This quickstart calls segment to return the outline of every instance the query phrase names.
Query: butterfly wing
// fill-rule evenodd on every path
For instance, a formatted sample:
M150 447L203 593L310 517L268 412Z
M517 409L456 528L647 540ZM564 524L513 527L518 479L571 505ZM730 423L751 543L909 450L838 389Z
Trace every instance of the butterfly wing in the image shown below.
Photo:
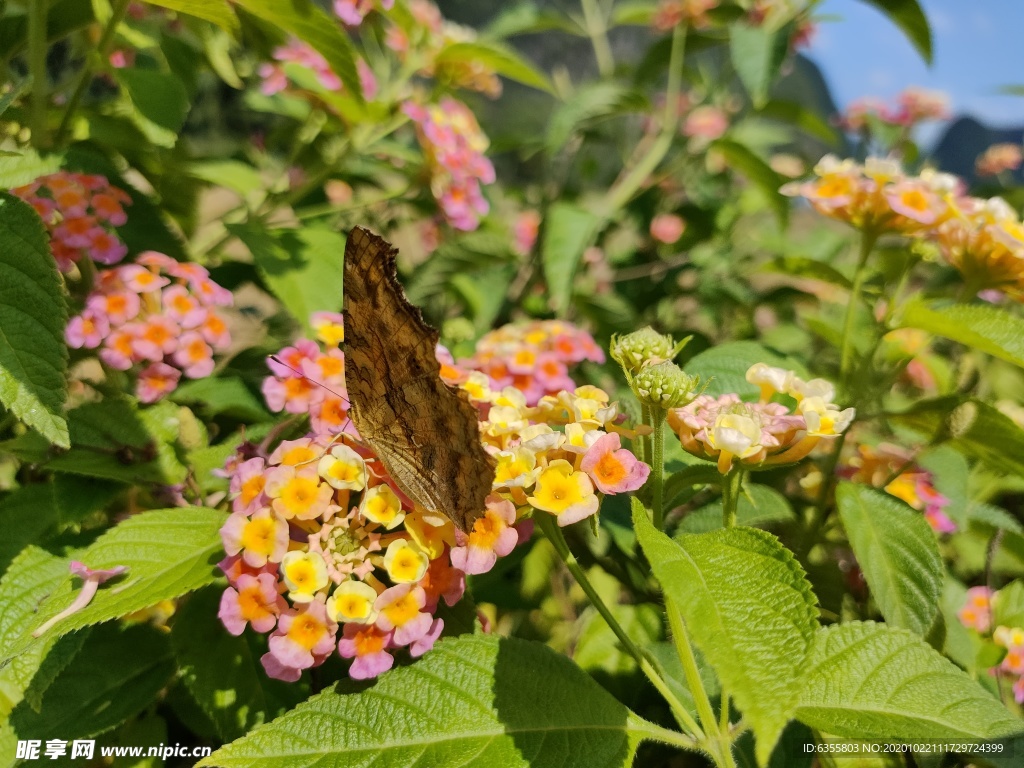
M427 509L448 516L461 530L468 530L483 511L494 477L494 462L480 443L477 413L464 394L443 384L435 352L439 334L424 321L419 310L408 302L396 275L395 250L383 239L357 226L350 234L346 246L344 275L346 384L351 405L351 418L363 438L371 445L395 481L409 497Z

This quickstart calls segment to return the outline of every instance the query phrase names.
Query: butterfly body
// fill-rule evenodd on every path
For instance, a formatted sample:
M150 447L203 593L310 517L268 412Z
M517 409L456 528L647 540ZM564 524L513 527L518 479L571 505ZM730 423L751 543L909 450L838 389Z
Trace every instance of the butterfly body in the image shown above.
M409 303L398 280L395 259L397 251L383 239L358 226L351 231L346 244L344 274L345 372L351 419L365 442L372 448L392 478L409 498L428 511L445 515L464 532L472 529L474 520L483 513L494 475L495 463L481 443L476 409L463 393L446 385L440 378L440 366L435 356L439 333L425 322L418 308Z

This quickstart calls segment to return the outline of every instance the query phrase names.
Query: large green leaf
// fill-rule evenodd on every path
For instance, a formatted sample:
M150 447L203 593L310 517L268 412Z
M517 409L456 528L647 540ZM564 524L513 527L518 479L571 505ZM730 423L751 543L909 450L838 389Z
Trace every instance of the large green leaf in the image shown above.
M547 77L526 61L513 49L499 42L479 40L475 42L461 42L452 44L443 49L434 62L438 68L446 64L478 63L510 79L550 93L554 92L553 86Z
M851 622L818 630L807 664L796 717L812 727L837 736L855 738L986 739L1021 732L1021 722L971 678L917 636L905 630L891 628L871 622Z
M960 451L979 460L995 470L1024 477L1024 431L1010 418L986 403L975 399L963 399L956 396L921 401L906 411L891 417L894 422L917 431L929 438L936 436L947 439Z
M123 627L110 623L94 629L85 641L83 648L56 677L43 694L38 711L32 708L27 700L19 704L10 715L10 724L19 739L50 739L59 733L61 739L88 738L105 732L145 709L175 673L167 634L147 624Z
M927 64L932 64L932 39L931 30L926 16L918 0L862 0L888 16L893 23L898 26Z
M667 599L677 605L692 637L725 686L732 692L737 705L757 738L757 756L764 764L795 708L803 666L817 625L816 601L798 561L773 535L758 529L737 527L700 534L684 534L673 540L653 527L640 503L632 505L636 534Z
M795 519L795 513L786 498L776 490L767 486L756 484L747 484L739 498L737 508L737 523L742 526L757 527L774 523L787 522ZM685 534L702 533L723 527L723 507L720 499L714 502L688 512L679 525L679 533Z
M184 85L174 74L151 69L127 68L118 71L117 77L124 87L141 120L136 121L149 139L161 146L173 147L190 109L190 100Z
M794 370L801 375L805 374L803 367L796 361L782 356L755 342L749 341L737 341L717 345L695 356L683 366L688 374L700 376L702 385L707 384L705 393L716 396L727 393L738 393L744 400L755 399L760 395L760 388L756 385L748 383L745 378L746 371L757 362Z
M342 81L348 94L359 101L363 99L362 89L355 64L356 57L353 45L336 18L328 14L309 0L236 0L236 5L276 28L292 35L309 44L323 56Z
M784 227L789 217L789 199L779 192L784 179L761 158L745 145L726 139L718 139L711 145L723 155L728 165L750 180L761 192L773 211L780 225Z
M171 397L175 402L198 406L202 413L212 416L225 415L248 423L268 421L271 417L262 403L245 385L241 378L233 376L212 376L186 382L175 390Z
M16 157L12 156L5 157L0 167L0 189L8 189L25 185L39 177L53 173L60 169L63 158L60 154L49 154L45 156L41 156L29 148L21 149Z
M301 230L266 230L254 225L232 225L227 228L242 240L252 253L258 269L269 287L298 322L308 329L311 314L318 311L340 311L342 304L342 290L345 238L336 232L323 228L308 227Z
M565 657L537 642L481 635L444 640L415 664L388 672L363 692L345 695L334 691L324 692L201 761L200 766L271 768L286 764L292 768L341 768L370 763L397 767L428 766L566 768L630 767L636 747L649 727Z
M737 73L750 95L755 107L761 107L766 103L771 87L777 78L789 49L791 27L788 25L774 30L765 25L754 25L746 23L733 24L730 30L730 52L732 61Z
M796 102L777 100L770 100L757 112L762 116L789 123L831 146L838 145L839 136L835 128L831 125L818 113Z
M552 113L548 124L545 145L548 151L554 153L561 149L575 133L591 121L623 113L631 108L635 109L644 101L636 91L618 83L607 81L598 81L581 85L565 102L559 105Z
M544 221L541 250L544 274L553 308L558 314L564 313L570 302L573 290L575 275L581 256L596 234L601 219L595 214L568 202L556 202L549 209Z
M0 575L4 572L16 555L27 545L39 542L47 532L55 528L59 519L55 489L53 483L39 483L23 487L5 496L0 502L0 528L3 532L0 542Z
M245 636L232 636L221 623L217 615L222 589L212 586L193 594L175 616L171 634L172 644L183 681L199 705L214 723L221 738L228 740L240 737L266 719L267 704L260 682L265 676L258 663L254 660Z
M32 638L32 632L69 606L79 594L82 582L66 569L63 579L38 602L31 617L20 625L21 632L0 635L0 665L35 644L80 628L132 613L155 604L161 600L174 598L210 583L220 574L215 565L224 553L218 532L225 519L224 513L211 509L190 507L149 511L133 516L106 532L77 557L90 568L97 569L122 565L128 568L126 575L102 585L89 605L59 622L38 639ZM0 602L5 602L13 596L0 591ZM9 576L16 576L17 559L9 570Z
M836 490L837 505L851 546L880 611L890 625L910 630L922 636L928 632L938 612L943 576L943 566L935 535L922 514L892 496L860 484L843 481Z
M44 225L30 205L15 196L0 192L0 403L52 443L66 448L69 444L68 428L62 412L66 394L67 351L63 336L67 310L60 277L50 252Z
M238 20L228 0L145 0L147 3L210 21L230 32L238 28Z
M901 326L920 329L949 339L1024 367L1024 319L998 307L978 305L957 304L937 309L930 308L920 301L912 301L902 311Z

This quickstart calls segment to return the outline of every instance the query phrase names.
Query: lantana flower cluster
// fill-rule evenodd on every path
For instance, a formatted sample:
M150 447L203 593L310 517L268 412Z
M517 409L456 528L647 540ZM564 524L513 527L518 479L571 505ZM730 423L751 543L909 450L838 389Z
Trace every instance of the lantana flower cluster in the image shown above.
M906 128L910 128L919 123L932 120L944 120L949 118L949 100L946 94L917 87L908 87L896 97L895 105L888 105L884 101L874 98L864 98L851 103L838 119L840 126L846 130L857 133L869 126L869 119L873 117L882 123Z
M431 190L449 223L458 230L471 231L478 227L480 217L488 213L489 205L481 191L481 185L495 182L495 169L484 153L489 144L469 107L450 97L443 97L439 103L424 106L411 101L405 103L401 109L416 123L416 133L426 158L431 177Z
M576 384L569 375L569 368L585 360L600 363L604 362L604 353L590 334L570 323L556 320L539 320L521 324L509 324L485 334L478 342L473 356L454 363L450 358L443 358L442 376L449 384L464 386L473 396L482 388L498 391L509 385L522 392L527 405L536 405L545 395L553 395L562 390L574 391Z
M194 379L206 377L214 370L214 353L227 349L231 341L227 324L216 308L232 304L232 293L209 278L209 272L199 264L179 262L164 254L149 250L139 255L135 262L100 272L93 290L86 299L84 310L70 319L65 331L66 341L71 348L98 349L101 361L111 368L124 371L141 366L137 374L136 394L144 404L158 400L176 388L182 376Z
M311 323L316 335L316 340L301 338L278 353L277 360L267 359L272 374L265 378L261 389L268 407L275 412L283 411L293 414L308 414L313 432L317 434L335 435L350 427L344 376L344 356L338 346L344 339L343 316L337 313L320 312L312 314Z
M126 192L110 184L105 176L61 171L56 173L40 177L29 184L13 189L13 193L32 205L45 224L50 236L51 249L60 270L65 273L71 272L75 263L84 255L101 264L110 265L120 262L127 253L127 248L117 235L114 229L126 223L127 217L124 207L131 204L131 198Z
M491 98L497 98L502 92L501 81L493 67L480 60L459 57L439 58L444 49L452 44L471 43L477 39L477 32L472 28L456 24L444 19L436 5L428 0L411 0L407 7L414 23L409 28L394 24L387 29L385 43L404 63L413 54L419 66L416 74L437 79L450 87L467 89L482 93Z
M933 530L941 535L956 532L956 525L944 511L952 502L935 488L933 474L913 462L913 454L899 446L883 443L873 447L865 444L857 446L857 452L839 470L839 475L854 482L863 483L876 487L883 487L886 492L902 500L915 509L921 511Z
M976 171L979 176L995 176L1002 173L1019 169L1024 161L1024 154L1020 145L1011 143L998 143L988 147L976 160Z
M611 402L608 394L597 387L586 385L543 396L535 406L529 406L523 393L513 386L494 391L485 385L461 385L487 417L480 423L485 448L498 460L493 490L522 513L529 507L554 515L559 526L565 526L595 515L604 496L636 491L646 482L651 469L620 443L622 438L634 439L637 434L622 423L617 403ZM478 520L477 528L469 537L471 551L482 524ZM510 515L505 524L511 524L516 517Z
M915 237L936 244L949 263L961 272L969 285L977 290L998 289L1019 297L1024 296L1024 226L1012 207L1000 198L981 199L963 194L963 185L956 177L927 169L918 176L907 176L896 161L869 157L863 165L828 155L814 167L815 179L783 185L783 194L805 197L820 213L876 235L889 232Z
M308 44L292 37L289 41L273 50L273 61L260 64L257 73L261 79L260 90L265 95L272 95L286 90L293 81L289 76L289 66L302 67L312 72L320 86L326 91L338 92L344 89L341 79L332 69L324 56ZM356 67L363 93L366 98L371 100L376 96L377 82L373 72L362 58L356 58Z
M333 10L337 16L345 25L355 27L360 25L368 13L378 7L383 11L391 10L394 5L394 0L348 0L333 0Z
M802 380L792 371L757 363L748 369L745 380L760 387L761 395L758 402L743 402L738 394L731 393L715 396L700 394L685 406L668 410L668 423L679 438L683 449L697 457L716 461L720 472L724 474L730 471L737 461L743 468L756 468L793 463L805 457L823 439L834 439L844 432L855 416L854 408L841 409L833 402L835 391L832 384L823 379ZM795 402L795 408L772 399L780 394Z
M991 640L1005 650L1005 654L997 667L991 668L990 673L1008 677L1012 682L1012 691L1017 704L1024 704L1024 628L1000 625L992 631L993 611L1001 595L985 585L968 589L965 603L958 613L958 617L964 626L986 636L992 630Z
M355 679L372 678L393 666L395 652L403 647L415 658L429 650L442 632L445 621L435 614L441 601L454 606L465 590L465 566L471 564L470 546L457 543L455 527L445 518L418 510L392 482L372 453L354 438L313 434L297 440L283 441L272 453L233 459L229 467L232 513L220 531L227 556L220 565L230 582L222 597L219 615L227 630L238 636L248 624L257 632L269 634L268 651L261 659L268 676L295 682L304 670L320 665L335 651L352 662L349 673ZM507 554L518 541L517 529L505 525L489 543L494 554ZM494 496L482 520L515 518L512 505ZM479 573L490 569L474 561Z

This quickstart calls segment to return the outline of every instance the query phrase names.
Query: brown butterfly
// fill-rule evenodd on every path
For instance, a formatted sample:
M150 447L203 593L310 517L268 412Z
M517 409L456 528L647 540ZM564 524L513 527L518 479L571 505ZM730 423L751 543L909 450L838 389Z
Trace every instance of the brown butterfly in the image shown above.
M408 302L397 276L395 259L397 252L390 243L362 228L354 227L348 237L345 250L344 277L345 376L352 422L392 477L409 498L430 512L445 514L462 531L472 530L474 520L483 513L495 472L495 462L481 444L477 411L462 391L451 388L440 379L440 366L435 356L439 333L425 322L419 309Z

